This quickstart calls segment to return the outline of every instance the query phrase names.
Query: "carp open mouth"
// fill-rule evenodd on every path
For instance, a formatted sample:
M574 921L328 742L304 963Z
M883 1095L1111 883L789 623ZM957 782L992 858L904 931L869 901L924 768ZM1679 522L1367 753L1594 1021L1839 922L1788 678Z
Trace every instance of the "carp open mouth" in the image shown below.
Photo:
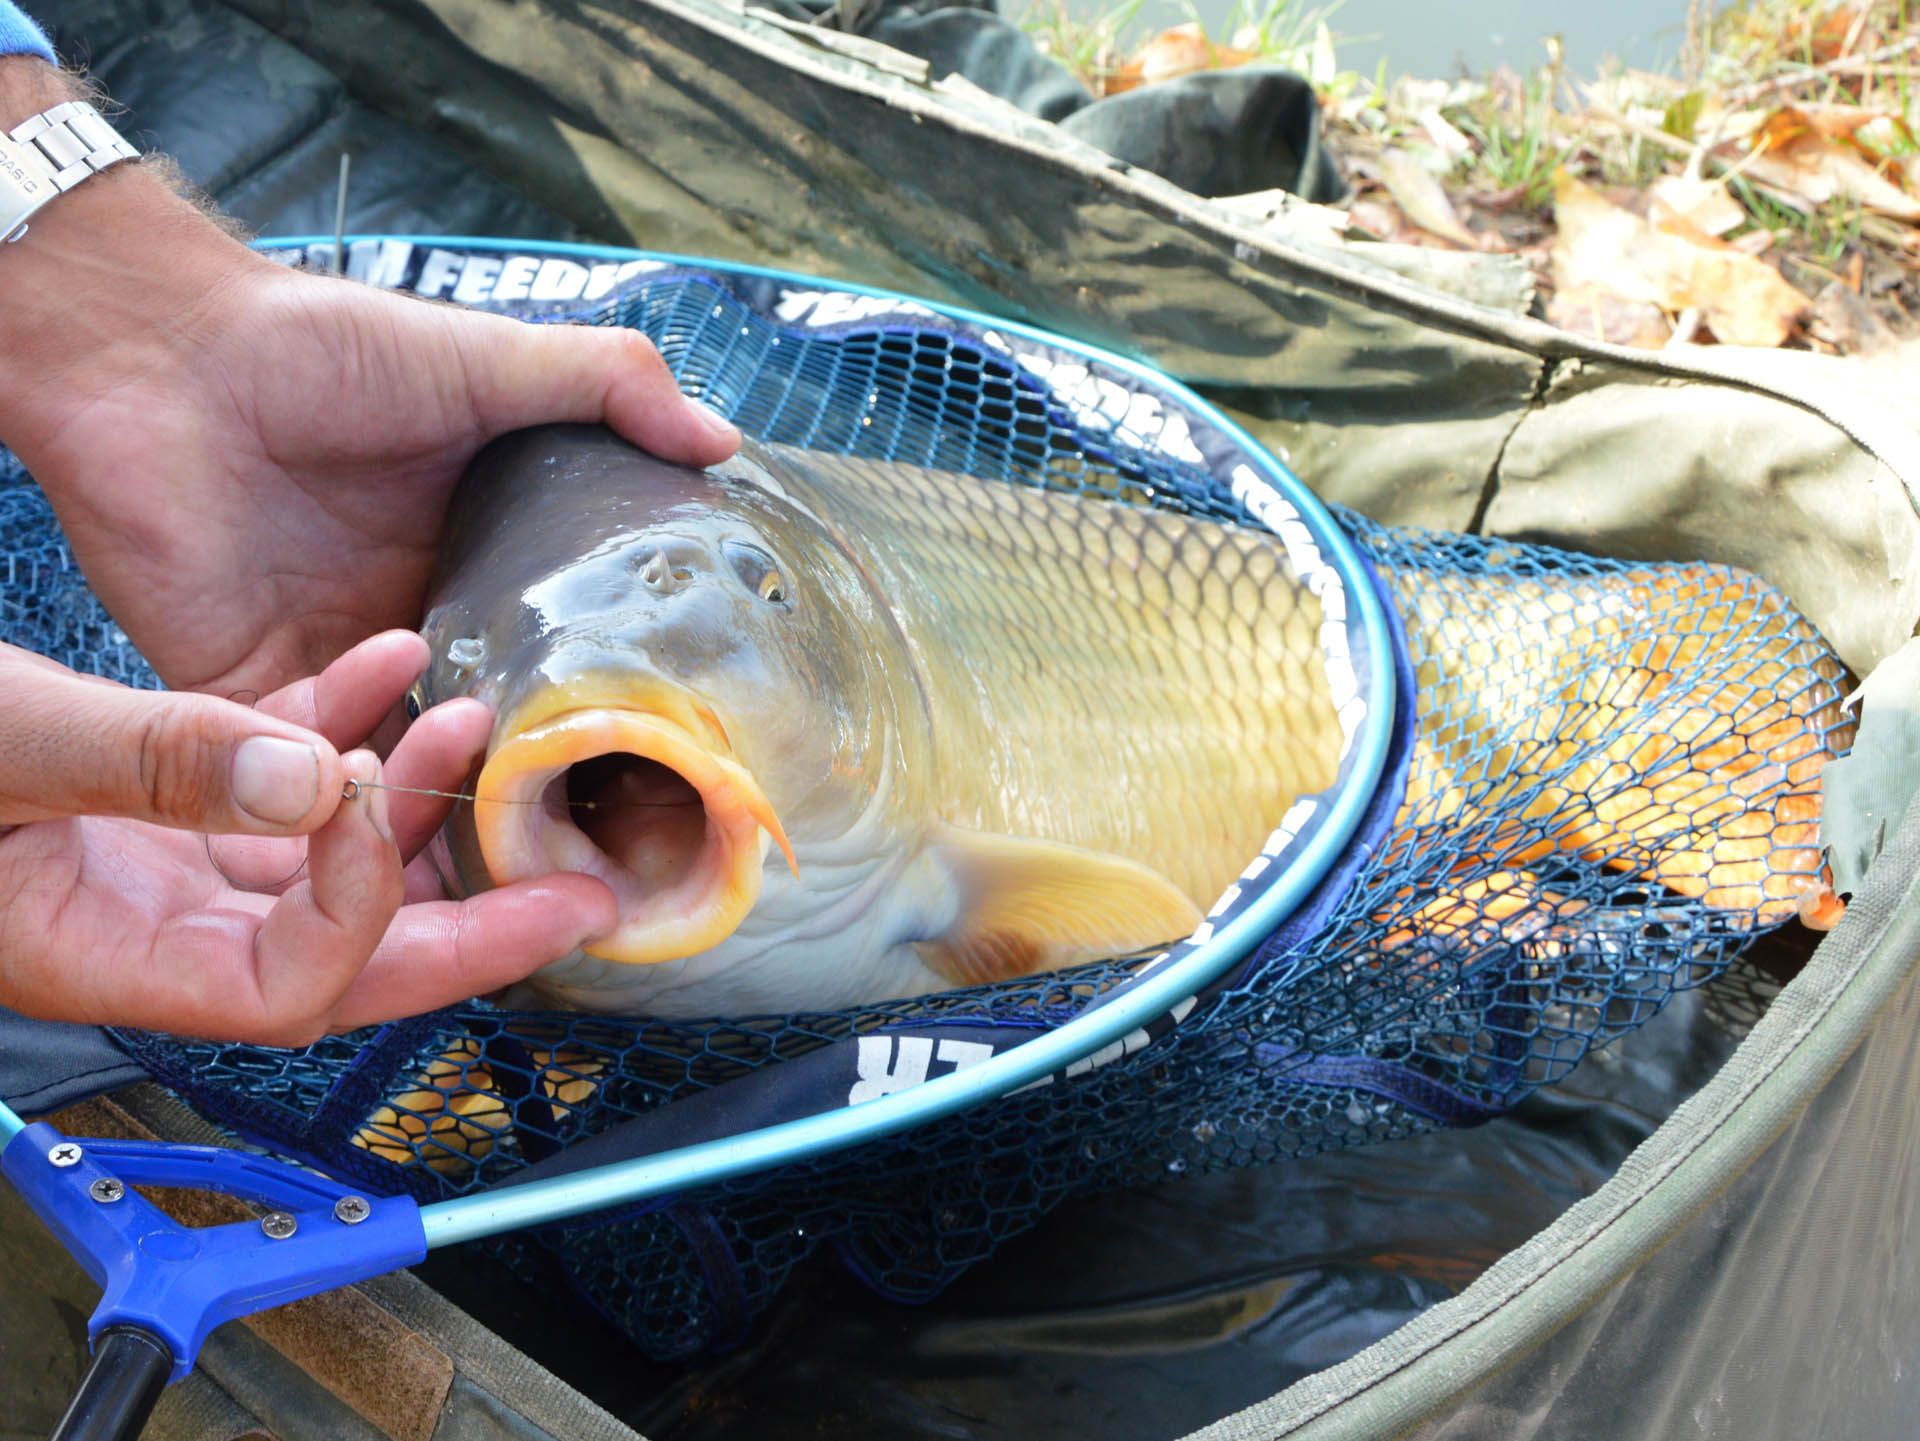
M746 768L671 719L649 712L596 709L569 712L506 738L490 754L475 785L474 816L481 852L496 885L564 871L592 875L612 889L622 918L616 930L584 947L589 954L612 961L641 964L676 959L710 948L733 932L758 898L768 837L793 861L791 849L765 796Z
M575 763L547 786L543 799L547 815L557 822L572 823L606 855L619 860L647 891L669 890L684 882L713 840L704 805L697 788L663 763L620 752Z

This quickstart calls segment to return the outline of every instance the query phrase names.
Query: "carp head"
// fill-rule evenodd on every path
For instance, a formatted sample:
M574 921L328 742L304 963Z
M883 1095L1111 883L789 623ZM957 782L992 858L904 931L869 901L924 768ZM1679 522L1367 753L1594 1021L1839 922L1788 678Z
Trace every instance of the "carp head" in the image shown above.
M654 459L599 427L551 426L505 436L478 455L454 496L424 630L434 657L417 696L424 705L467 694L489 702L497 717L483 766L443 832L448 879L464 892L562 870L598 877L618 899L621 924L585 950L601 960L645 965L695 955L727 939L757 902L772 850L799 876L795 838L839 835L890 788L923 719L894 701L894 675L910 673L894 622L843 548L748 455L704 473Z

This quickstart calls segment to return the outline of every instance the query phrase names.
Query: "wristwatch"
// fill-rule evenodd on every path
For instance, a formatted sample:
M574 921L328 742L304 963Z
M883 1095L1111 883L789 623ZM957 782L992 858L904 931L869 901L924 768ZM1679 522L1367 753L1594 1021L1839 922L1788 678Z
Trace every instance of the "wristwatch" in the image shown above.
M120 162L138 157L138 152L105 121L90 103L70 100L34 116L0 137L0 242L16 241L26 233L26 220L44 205L94 174Z

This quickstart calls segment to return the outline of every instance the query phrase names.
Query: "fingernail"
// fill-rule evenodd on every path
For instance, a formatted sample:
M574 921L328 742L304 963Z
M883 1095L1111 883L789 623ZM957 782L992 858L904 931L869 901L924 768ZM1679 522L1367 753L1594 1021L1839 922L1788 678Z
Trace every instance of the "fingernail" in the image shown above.
M704 401L689 398L689 404L697 414L703 425L715 437L727 440L737 441L740 436L738 428L715 409Z
M317 802L320 769L317 751L311 745L275 737L257 736L244 741L236 750L231 769L231 791L235 803L254 818L272 824L289 824L309 814Z

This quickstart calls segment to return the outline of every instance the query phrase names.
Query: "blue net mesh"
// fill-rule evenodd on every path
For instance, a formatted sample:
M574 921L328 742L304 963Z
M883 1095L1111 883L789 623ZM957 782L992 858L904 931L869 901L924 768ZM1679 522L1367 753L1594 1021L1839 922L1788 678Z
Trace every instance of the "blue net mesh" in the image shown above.
M1404 789L1379 798L1393 822L1316 926L1278 931L1229 982L1128 1054L892 1140L494 1243L515 1268L573 1291L659 1357L680 1356L739 1340L797 1262L825 1243L886 1295L927 1297L1071 1194L1209 1169L1257 1164L1488 1120L1723 968L1740 947L1820 893L1817 772L1849 739L1840 666L1813 630L1769 585L1724 567L1632 565L1482 539L1390 529L1342 515L1400 611L1412 670ZM1017 1034L1061 1023L1134 973L1121 960L1019 982L845 1012L691 1023L501 1010L479 1002L291 1051L123 1035L148 1068L235 1132L379 1189L437 1200L550 1169L625 1122L663 1121L657 1144L754 1123L741 1081L803 1071L806 1057L941 1018ZM637 326L653 337L684 384L761 437L1244 520L1228 478L1234 442L1199 407L1044 343L950 323L928 310L758 277L629 264L599 300L518 305L535 316ZM80 582L39 492L15 471L0 473L0 537L8 556L7 639L134 684L152 679Z

